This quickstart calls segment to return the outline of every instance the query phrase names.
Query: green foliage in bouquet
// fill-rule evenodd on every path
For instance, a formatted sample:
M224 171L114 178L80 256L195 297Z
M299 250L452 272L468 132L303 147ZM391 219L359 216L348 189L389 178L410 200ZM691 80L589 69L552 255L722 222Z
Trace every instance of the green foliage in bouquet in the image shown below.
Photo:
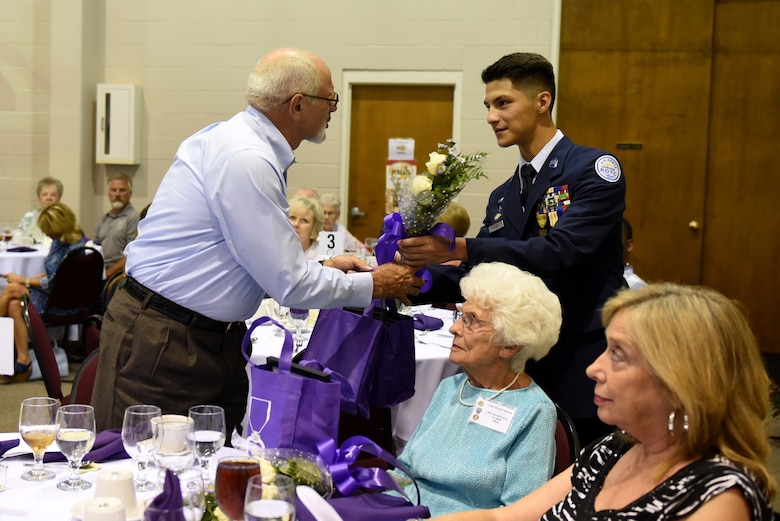
M459 153L453 140L449 139L443 144L438 144L438 150L429 154L429 160L426 164L426 171L413 177L407 184L402 187L398 196L398 207L406 232L410 236L424 236L436 223L438 219L450 203L471 180L486 177L483 171L481 162L487 154L482 152L464 155Z

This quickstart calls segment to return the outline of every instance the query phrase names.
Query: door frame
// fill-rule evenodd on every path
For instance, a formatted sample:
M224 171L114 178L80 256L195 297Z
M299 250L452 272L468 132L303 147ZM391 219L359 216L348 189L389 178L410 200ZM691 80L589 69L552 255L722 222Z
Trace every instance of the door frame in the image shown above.
M342 90L343 94L342 113L341 141L339 179L339 197L342 202L342 210L339 219L340 224L345 226L348 218L349 210L349 187L351 124L351 102L353 85L404 85L427 86L453 86L453 106L452 137L456 142L460 141L461 126L462 118L461 114L463 91L463 71L411 71L389 70L344 70L343 75Z

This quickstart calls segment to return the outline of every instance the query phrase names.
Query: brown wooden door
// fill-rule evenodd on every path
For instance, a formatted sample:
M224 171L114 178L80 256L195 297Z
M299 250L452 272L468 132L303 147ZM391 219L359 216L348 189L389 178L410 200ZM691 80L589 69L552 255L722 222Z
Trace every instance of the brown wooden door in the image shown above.
M780 43L775 30L780 23L780 1L718 1L716 7L710 125L709 169L706 190L707 203L703 225L704 249L702 268L702 283L744 303L763 351L780 353L780 306L777 302L780 291L780 272L777 267L780 256L780 213L774 206L780 123Z
M378 237L381 232L382 222L385 215L385 165L388 153L388 138L415 138L415 156L419 172L428 158L428 153L435 150L438 143L452 136L453 106L454 87L449 86L397 85L352 85L351 101L349 180L348 203L343 211L350 213L350 209L357 207L366 215L359 217L348 216L347 227L360 241L367 237Z
M780 331L773 324L778 317L778 306L773 302L780 291L780 277L775 266L779 255L780 217L766 202L769 190L764 189L776 159L780 79L777 63L780 44L772 31L780 20L780 2L713 0L602 0L566 0L563 4L559 75L558 124L574 141L612 151L621 159L627 180L626 215L634 227L635 250L631 254L636 273L650 281L665 280L710 286L744 303L763 351L780 351ZM637 148L618 148L618 143L635 144Z
M590 1L568 0L563 3L559 74L558 123L563 132L580 144L606 149L616 154L623 166L627 184L625 216L633 225L635 247L631 257L636 273L647 280L671 280L691 284L700 283L701 234L689 228L690 221L702 222L703 217L707 151L707 126L711 61L710 50L712 10L703 5L712 0L681 2L673 0L599 2L599 9L594 9ZM669 15L673 9L684 10L678 17ZM640 148L617 148L633 145Z

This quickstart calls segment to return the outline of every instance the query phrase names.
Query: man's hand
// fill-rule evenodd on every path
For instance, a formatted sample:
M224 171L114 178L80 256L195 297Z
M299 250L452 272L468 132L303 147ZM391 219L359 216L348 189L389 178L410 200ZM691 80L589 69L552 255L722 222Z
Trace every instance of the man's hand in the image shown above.
M455 249L451 252L449 251L451 243L445 238L437 235L427 235L425 236L406 238L398 242L399 252L402 258L402 261L410 266L418 268L430 264L439 264L453 260L468 260L464 258L466 249L465 244L465 239L461 238L456 238L456 244Z
M345 255L341 255L325 260L323 263L324 266L340 270L345 273L352 271L364 272L373 270L373 268L365 262L357 257Z
M372 274L374 284L372 298L398 298L407 305L411 305L408 295L418 295L420 289L424 283L423 279L413 276L416 269L411 267L394 263L386 263L378 267Z

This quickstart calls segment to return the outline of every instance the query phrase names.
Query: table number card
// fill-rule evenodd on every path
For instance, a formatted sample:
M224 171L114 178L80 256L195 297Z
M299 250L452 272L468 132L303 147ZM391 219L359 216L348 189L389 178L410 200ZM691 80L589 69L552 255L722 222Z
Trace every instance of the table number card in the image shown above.
M319 242L318 251L318 259L327 259L344 253L344 229L336 231L323 231L319 233L318 242Z
M14 328L13 319L9 317L0 317L0 374L5 375L14 375L14 363L15 359L13 334Z

